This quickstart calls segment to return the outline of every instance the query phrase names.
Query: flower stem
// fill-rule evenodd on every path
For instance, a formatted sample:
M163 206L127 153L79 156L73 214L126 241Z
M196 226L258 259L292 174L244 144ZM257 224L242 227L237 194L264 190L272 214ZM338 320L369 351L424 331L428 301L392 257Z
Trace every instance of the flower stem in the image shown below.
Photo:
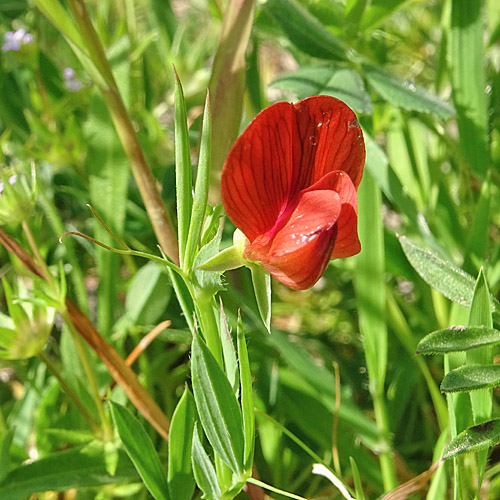
M217 309L214 296L207 300L193 296L193 300L195 305L196 311L205 340L209 349L217 360L221 367L223 367L222 349L219 332L219 327L216 315Z
M77 407L80 411L89 424L93 431L96 435L100 434L100 429L98 425L94 420L88 411L71 388L64 379L61 374L57 368L52 362L48 356L42 351L41 351L38 356L45 364L50 372L58 381L61 387L64 391Z

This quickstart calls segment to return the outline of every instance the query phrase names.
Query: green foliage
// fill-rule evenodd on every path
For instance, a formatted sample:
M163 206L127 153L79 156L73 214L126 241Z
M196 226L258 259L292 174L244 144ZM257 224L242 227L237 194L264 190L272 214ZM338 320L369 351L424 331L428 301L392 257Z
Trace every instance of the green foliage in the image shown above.
M131 463L123 452L119 452L117 465L114 475L109 474L106 470L103 462L104 450L102 443L94 442L82 447L75 447L69 450L60 451L32 463L18 467L10 471L0 484L0 493L5 500L17 500L27 495L48 490L62 491L72 488L79 488L112 484L136 479L137 475Z
M157 500L169 500L167 478L160 460L148 435L138 420L124 407L112 401L111 406L114 421L126 451L136 468L144 483L152 495Z

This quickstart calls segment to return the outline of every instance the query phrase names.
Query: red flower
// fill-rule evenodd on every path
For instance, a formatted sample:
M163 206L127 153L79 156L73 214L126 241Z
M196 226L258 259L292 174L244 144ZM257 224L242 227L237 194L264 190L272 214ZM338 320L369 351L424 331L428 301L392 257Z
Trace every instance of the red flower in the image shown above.
M361 251L357 233L357 189L361 180L365 156L363 135L355 115L349 107L335 98L326 96L313 96L293 104L282 102L270 106L257 115L233 146L226 159L222 173L221 186L222 200L228 216L250 241L243 254L244 258L257 261L270 273L289 287L300 290L313 286L322 275L330 259L352 256Z

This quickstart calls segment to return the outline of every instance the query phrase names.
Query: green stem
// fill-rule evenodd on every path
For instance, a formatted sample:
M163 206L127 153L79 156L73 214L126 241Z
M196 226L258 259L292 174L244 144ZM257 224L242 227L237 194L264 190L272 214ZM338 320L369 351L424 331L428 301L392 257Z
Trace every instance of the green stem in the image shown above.
M158 241L163 250L175 263L179 262L177 239L175 231L162 201L131 120L121 96L103 47L93 26L83 0L68 0L71 9L93 64L103 79L105 86L100 88L107 107L125 152L130 162L131 169L155 232Z
M372 395L373 399L376 423L381 437L382 438L383 448L380 454L380 463L384 487L388 490L394 489L397 485L397 479L395 470L393 453L391 447L391 441L390 428L385 401L384 394L378 392L373 394Z
M250 478L246 481L261 487L262 488L284 496L290 498L297 500L308 500L305 498L285 491L272 486L265 483L257 479L253 478Z
M212 297L208 300L196 296L196 294L192 296L196 311L197 316L199 319L201 329L208 347L220 365L222 368L223 366L222 349L219 332L219 326L216 315L217 309L214 297Z
M73 402L75 404L89 424L95 434L98 435L100 434L100 429L98 424L94 420L88 411L71 388L64 379L57 368L52 362L48 356L42 351L41 351L38 356L45 364L50 372L58 381L60 385L63 390Z

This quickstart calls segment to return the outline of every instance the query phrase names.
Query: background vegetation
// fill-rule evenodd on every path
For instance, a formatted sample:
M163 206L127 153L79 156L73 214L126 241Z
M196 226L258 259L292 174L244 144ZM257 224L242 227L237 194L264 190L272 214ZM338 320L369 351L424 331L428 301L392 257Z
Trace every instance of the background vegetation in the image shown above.
M432 251L441 270L451 262L475 278L482 267L492 296L497 296L500 288L500 128L500 4L496 1L272 0L257 2L252 23L251 2L240 2L239 8L250 10L229 24L236 34L225 46L219 41L226 1L99 0L85 2L170 218L175 221L174 65L184 88L191 152L195 165L206 89L214 90L212 202L217 203L216 180L227 145L261 109L278 100L295 100L322 93L340 98L355 110L366 136L366 172L359 193L359 227L363 251L352 259L332 261L320 282L311 290L296 293L273 281L271 336L260 320L248 269L226 272L221 296L230 325L235 331L237 312L240 308L248 345L256 410L255 476L268 484L307 498L342 498L327 479L312 475L311 466L321 458L349 485L359 476L365 498L375 498L427 470L441 455L448 439L476 422L467 393L445 398L438 389L446 372L466 362L464 353L423 358L414 352L425 334L454 325L474 325L469 316L470 297L454 297L441 276L435 279L419 267L411 240ZM66 18L73 19L64 2L4 0L0 3L0 36L22 29L32 35L16 46L5 46L0 56L0 152L4 185L11 174L36 171L37 204L28 221L39 250L51 270L63 265L69 295L91 319L99 332L125 359L145 335L164 320L171 322L141 354L133 367L141 382L169 419L190 380L190 333L165 268L135 256L114 254L84 239L58 238L66 231L79 231L109 245L118 246L85 206L89 202L117 237L133 248L159 255L155 234L109 112L109 103L100 83L61 33ZM0 498L22 498L47 490L72 490L63 498L147 498L148 494L118 439L94 432L40 357L0 362ZM69 328L57 316L42 357L54 365L95 422L101 418ZM164 462L168 445L134 408L121 387L110 390L112 376L96 355L85 346L98 391L135 412ZM4 280L1 328L7 328L9 287L16 298L38 286L17 259L0 246L0 273ZM459 495L450 459L416 498L442 499ZM494 449L484 475L481 498L500 498L500 482ZM465 458L461 470L470 485L479 474L482 459ZM28 250L29 242L20 225L8 224L2 228ZM231 80L226 68L233 62L241 62L240 80ZM226 219L222 245L229 246L233 229ZM22 469L26 460L43 460L38 468ZM483 361L466 361L492 363L497 351L491 350ZM403 250L397 235L411 238ZM498 414L498 404L493 394L493 415ZM245 25L251 30L246 48ZM37 498L56 498L41 492Z

